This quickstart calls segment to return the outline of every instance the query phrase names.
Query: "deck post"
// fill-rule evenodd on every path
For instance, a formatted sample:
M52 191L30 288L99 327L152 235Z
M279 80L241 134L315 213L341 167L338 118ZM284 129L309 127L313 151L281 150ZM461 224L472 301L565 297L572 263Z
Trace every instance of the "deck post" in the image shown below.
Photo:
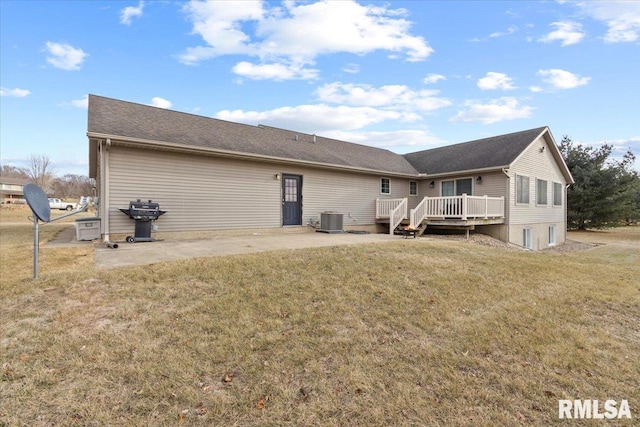
M484 215L485 213L484 219L487 219L488 217L488 196L486 195L484 195L484 200L485 204Z
M462 195L462 220L467 220L467 195L468 194L464 193Z

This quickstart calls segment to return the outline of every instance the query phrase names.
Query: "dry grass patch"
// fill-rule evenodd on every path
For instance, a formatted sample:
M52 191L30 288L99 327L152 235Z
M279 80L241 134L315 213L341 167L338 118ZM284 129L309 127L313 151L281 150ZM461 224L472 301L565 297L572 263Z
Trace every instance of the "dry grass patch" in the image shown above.
M0 422L9 425L363 425L557 425L558 399L628 399L634 417L640 417L640 282L640 248L611 245L569 254L520 252L427 239L380 244L286 251L162 263L149 266L80 274L76 269L48 275L32 285L24 277L3 278L0 347Z

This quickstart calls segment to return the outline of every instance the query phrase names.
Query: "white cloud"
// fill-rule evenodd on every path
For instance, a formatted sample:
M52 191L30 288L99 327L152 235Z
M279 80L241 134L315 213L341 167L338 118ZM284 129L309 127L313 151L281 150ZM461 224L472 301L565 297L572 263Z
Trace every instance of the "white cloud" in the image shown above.
M17 88L12 89L1 87L0 90L0 96L12 97L16 97L20 98L28 96L31 92L29 90Z
M503 98L491 100L488 104L470 100L465 102L465 109L449 120L451 122L479 122L485 124L490 124L502 121L526 118L530 117L534 108L526 105L521 105L519 101L513 97L501 97Z
M529 89L530 91L536 93L543 92L544 89L538 86L533 86L529 87Z
M356 74L360 72L360 67L358 64L352 63L350 63L348 64L342 68L342 72L343 71L350 74Z
M319 71L314 69L305 68L298 64L289 65L282 63L260 64L257 65L246 61L238 62L231 70L240 76L256 80L263 80L268 79L277 81L299 79L316 79Z
M411 121L417 118L413 115L395 111L390 111L367 107L331 106L324 104L317 104L313 105L301 105L293 107L283 107L264 112L236 110L232 111L224 110L217 113L214 117L230 121L254 124L260 123L282 128L293 129L303 132L315 133L338 130L349 130L360 129L366 126L388 120L400 120Z
M382 132L376 131L362 132L364 131L348 132L339 130L323 132L323 136L344 141L381 148L404 147L427 146L437 146L446 143L446 141L429 133L427 130L403 130Z
M446 76L440 74L430 73L423 79L423 83L426 84L432 84L436 83L441 80L446 80Z
M87 109L88 107L88 95L86 95L82 98L77 100L73 100L71 101L71 105L75 107Z
M555 30L544 36L539 38L538 41L545 43L550 43L556 41L560 41L562 46L566 46L575 44L579 42L584 38L585 34L582 29L582 25L579 23L570 21L558 22L550 23L550 26L555 27Z
M488 38L497 38L513 34L519 29L517 27L512 25L504 32L495 32L490 34Z
M469 40L471 42L483 42L493 38L498 38L506 36L513 34L518 31L518 27L513 25L512 25L505 31L497 31L490 34L486 37L480 38L482 37L475 37Z
M636 1L583 1L575 3L586 15L596 20L604 22L609 27L604 37L604 41L612 43L633 42L640 40L640 2Z
M143 12L144 2L140 1L137 7L132 6L128 6L121 10L120 23L126 25L130 25L132 21L131 21L133 17L138 17L142 16Z
M82 63L88 55L81 49L75 48L68 44L56 43L48 41L45 45L50 56L47 57L47 62L57 68L65 70L79 70Z
M155 97L153 98L152 99L152 105L159 108L166 109L170 108L173 105L170 101L160 97Z
M477 85L480 89L485 90L494 90L498 89L505 90L510 90L515 89L512 78L503 73L493 72L488 72L486 76L478 80Z
M561 69L550 69L546 70L539 70L537 74L542 77L544 81L556 89L569 89L585 85L590 81L590 77L583 77Z
M318 97L322 101L340 104L346 104L373 107L381 107L389 109L409 111L413 110L424 111L432 111L452 105L451 101L437 96L440 92L436 90L422 90L416 91L404 85L387 85L377 88L369 85L345 84L337 82L321 86L317 91Z
M305 65L312 64L318 56L336 53L349 53L359 55L381 50L394 54L405 53L407 61L423 61L434 51L422 37L410 35L410 22L405 19L406 11L373 4L364 6L352 1L319 1L312 3L283 2L283 6L271 7L266 3L255 1L242 2L242 7L229 7L227 2L206 2L192 1L183 8L193 24L193 33L201 36L207 45L188 48L178 57L184 64L192 64L221 55L240 54L258 57L262 64L280 63L295 64L298 69L305 69ZM302 78L301 74L294 74L295 78Z

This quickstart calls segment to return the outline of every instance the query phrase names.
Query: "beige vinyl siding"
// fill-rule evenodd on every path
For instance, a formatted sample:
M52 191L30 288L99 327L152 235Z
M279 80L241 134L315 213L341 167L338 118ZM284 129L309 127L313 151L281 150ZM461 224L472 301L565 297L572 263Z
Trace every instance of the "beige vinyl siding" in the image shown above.
M419 194L421 199L426 196L431 197L441 197L441 187L443 181L450 181L458 179L463 179L472 178L472 191L474 196L482 196L486 195L490 197L497 197L506 196L506 183L507 179L506 175L499 171L493 172L474 174L463 174L444 178L430 179L425 179L419 182ZM482 183L478 184L476 180L478 176L482 176ZM430 188L430 183L434 181L434 188Z
M510 169L511 182L510 189L511 198L509 223L513 225L547 223L556 222L564 227L564 206L566 202L566 198L563 193L562 206L553 206L553 182L559 182L565 187L566 181L552 154L544 137L540 137L529 146L525 151L514 163ZM515 204L516 180L516 175L529 176L529 205ZM537 180L547 180L547 205L537 205ZM544 146L544 151L540 151Z
M368 175L303 167L282 166L282 172L303 175L303 224L307 224L311 218L319 219L321 213L327 211L334 211L344 214L343 222L344 226L369 225L375 223L375 198L401 198L408 197L409 189L408 179L376 175ZM390 194L380 194L380 178L390 178Z
M556 244L565 243L566 237L566 224L565 220L566 204L566 180L552 153L547 141L541 136L529 146L513 164L509 171L511 177L509 210L510 214L508 219L509 227L509 242L521 246L524 228L531 228L533 235L533 250L539 250L549 247L549 227L553 225L556 227ZM515 204L516 181L515 175L529 176L529 205ZM543 205L538 205L537 180L547 180L547 204ZM562 184L562 204L556 207L553 202L553 182Z
M234 160L159 151L145 150L113 146L110 152L109 212L111 233L123 233L132 231L133 221L120 212L118 208L127 208L130 201L138 199L150 199L159 203L161 209L168 211L156 223L161 231L199 230L256 227L275 227L280 225L280 181L275 181L273 169L267 166Z
M336 171L309 167L223 158L163 151L145 150L112 145L110 152L109 214L110 224L110 233L132 233L134 225L133 221L120 212L118 208L127 208L130 201L138 199L146 200L150 199L159 203L161 209L168 211L156 223L161 231L203 230L281 227L281 189L282 181L275 178L276 174L293 174L302 176L303 214L303 227L312 218L318 219L323 211L336 211L344 214L344 226L374 224L375 198L396 198L409 197L409 179L389 177L391 190L390 195L380 195L380 176Z

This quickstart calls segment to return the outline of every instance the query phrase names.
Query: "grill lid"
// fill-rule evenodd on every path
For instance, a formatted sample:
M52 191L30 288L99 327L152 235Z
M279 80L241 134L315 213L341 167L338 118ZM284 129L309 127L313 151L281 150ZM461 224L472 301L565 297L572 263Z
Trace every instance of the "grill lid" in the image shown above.
M137 201L133 201L129 203L129 209L121 209L119 210L133 219L137 219L154 220L157 218L167 212L159 209L159 204L150 200L143 202L138 198Z

